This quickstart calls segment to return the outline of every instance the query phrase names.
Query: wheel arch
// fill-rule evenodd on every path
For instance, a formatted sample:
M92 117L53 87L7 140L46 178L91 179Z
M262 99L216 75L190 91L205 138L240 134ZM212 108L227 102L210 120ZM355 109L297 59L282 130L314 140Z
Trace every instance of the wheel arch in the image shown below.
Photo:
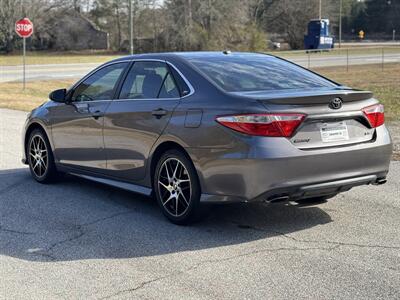
M176 149L182 152L192 163L194 166L194 163L188 152L187 152L183 146L176 142L172 141L165 141L157 145L157 146L153 152L151 157L150 166L150 174L151 178L153 178L157 164L163 153L167 151L172 149Z
M24 141L24 147L25 155L27 155L27 147L31 133L36 129L38 129L42 131L46 136L49 142L51 147L53 147L49 136L48 133L43 125L38 122L31 122L33 123L29 124L25 132Z
M175 141L170 140L166 140L157 145L154 150L150 158L149 171L149 175L150 186L153 186L153 179L155 172L156 167L159 160L163 153L171 149L176 149L182 152L188 159L192 164L196 173L198 182L200 187L200 190L203 191L204 183L203 174L197 162L193 157L188 150L184 148L181 144Z

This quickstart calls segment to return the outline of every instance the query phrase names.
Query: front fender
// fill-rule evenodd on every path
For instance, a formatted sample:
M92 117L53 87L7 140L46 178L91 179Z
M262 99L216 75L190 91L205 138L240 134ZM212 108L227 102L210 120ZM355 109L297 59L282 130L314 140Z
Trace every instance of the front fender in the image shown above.
M54 147L51 130L51 125L50 121L48 117L48 110L43 107L39 107L31 112L27 117L22 134L23 155L22 160L23 164L27 164L26 148L30 133L36 128L39 128L44 131L44 132L48 138L52 150L54 153Z

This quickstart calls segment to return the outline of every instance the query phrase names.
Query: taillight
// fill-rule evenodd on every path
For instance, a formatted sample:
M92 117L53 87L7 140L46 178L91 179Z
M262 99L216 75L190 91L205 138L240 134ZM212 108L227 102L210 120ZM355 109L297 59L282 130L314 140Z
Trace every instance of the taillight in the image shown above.
M237 115L221 116L216 118L217 122L231 129L250 135L258 136L281 137L290 137L305 118L305 114L289 113L278 113L274 114L249 114Z
M365 115L368 119L371 126L374 128L378 127L384 124L384 106L381 104L377 104L375 105L369 106L365 108L362 110Z

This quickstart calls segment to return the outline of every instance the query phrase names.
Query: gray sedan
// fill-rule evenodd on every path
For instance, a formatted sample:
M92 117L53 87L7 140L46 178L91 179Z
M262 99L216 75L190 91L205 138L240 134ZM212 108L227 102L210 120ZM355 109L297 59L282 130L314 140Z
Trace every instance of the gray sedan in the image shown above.
M175 224L186 224L199 217L202 205L208 203L262 201L270 202L285 201L309 202L325 200L359 185L384 183L388 170L392 147L390 136L384 124L384 109L370 92L356 90L341 85L275 56L252 53L209 52L185 52L179 53L146 54L124 57L107 63L94 70L70 88L57 90L51 93L48 101L30 113L25 124L23 162L29 164L33 178L41 183L51 182L66 173L155 197L164 215Z

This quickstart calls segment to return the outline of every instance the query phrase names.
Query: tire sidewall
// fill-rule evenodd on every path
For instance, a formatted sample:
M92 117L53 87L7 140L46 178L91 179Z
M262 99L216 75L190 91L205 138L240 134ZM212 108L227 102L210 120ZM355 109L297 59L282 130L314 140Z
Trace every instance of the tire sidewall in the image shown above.
M199 213L200 199L201 194L200 187L196 170L192 162L181 152L177 150L169 150L160 157L158 162L154 173L153 180L153 188L156 199L159 206L165 216L173 223L181 225L185 225L195 221L198 213ZM190 200L189 207L183 215L177 217L170 214L163 206L161 196L159 192L158 181L159 173L162 166L165 161L171 158L175 158L179 160L185 167L188 173L191 180L191 187L192 191Z

